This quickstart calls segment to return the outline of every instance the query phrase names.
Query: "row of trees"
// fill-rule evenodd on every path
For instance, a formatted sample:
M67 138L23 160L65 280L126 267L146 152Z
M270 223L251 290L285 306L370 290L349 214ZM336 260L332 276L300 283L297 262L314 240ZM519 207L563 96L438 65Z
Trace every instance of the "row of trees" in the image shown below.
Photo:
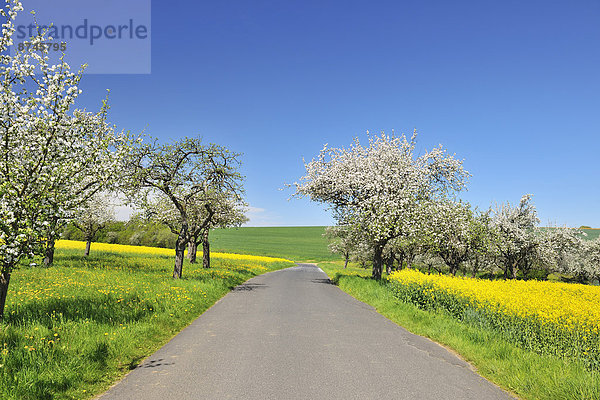
M212 144L206 146L198 139L185 139L169 145L154 147L149 150L149 146L141 143L137 146L132 146L121 162L128 172L118 172L119 183L105 188L127 195L128 202L135 204L141 211L132 217L132 225L138 228L131 236L126 244L141 245L141 235L147 232L162 235L165 247L176 247L181 241L188 246L188 257L191 263L196 263L197 248L201 244L203 248L203 263L206 268L210 267L209 233L211 229L238 226L247 221L244 211L246 206L242 199L243 190L236 163L231 161L239 155L234 154L228 157L229 152L226 148ZM56 228L63 238L75 237L86 241L85 255L89 256L91 243L97 238L98 233L110 225L116 226L114 204L116 193L98 192L82 203L69 218L61 218ZM54 242L47 239L45 265L50 266L53 258ZM164 232L157 232L157 225L167 226L170 234L165 239ZM216 173L226 175L216 183L211 175ZM118 243L116 235L109 242ZM149 176L158 169L159 175ZM147 244L156 245L156 239ZM230 163L229 170L222 166ZM187 230L187 234L182 234L182 230ZM80 234L73 232L74 227ZM166 165L165 158L170 159ZM180 272L181 265L176 266Z
M189 246L190 261L195 262L197 246L202 242L205 268L210 266L208 234L210 229L216 227L237 226L246 221L244 213L246 205L242 199L243 192L242 177L238 170L240 165L239 154L230 151L226 148L215 144L203 145L199 139L187 139L164 146L155 142L140 145L126 157L121 190L145 212L148 218L165 223L177 237L175 244L175 262L173 277L181 278L185 248Z
M338 224L327 229L331 250L343 255L347 263L352 258L364 265L373 261L373 278L380 279L384 266L388 272L419 263L428 269L455 275L459 270L474 276L481 271L494 272L499 269L506 278L529 277L534 271L557 272L568 274L583 282L600 279L600 240L588 241L580 230L566 228L541 228L531 195L524 195L518 205L502 204L486 211L480 211L457 199L457 195L465 186L469 173L463 169L462 162L438 147L419 156L415 155L416 133L409 139L404 136L393 137L382 135L369 138L369 146L362 146L357 139L350 148L324 148L318 157L305 165L307 174L295 183L296 195L305 196L328 205L333 211Z
M466 203L447 201L431 205L432 214L423 220L418 234L395 239L389 242L384 251L384 261L387 272L418 264L439 273L447 272L453 275L460 271L475 277L478 273L495 274L500 271L505 278L515 279L519 275L525 278L546 276L551 273L565 274L580 282L589 282L600 279L600 239L588 240L583 230L564 227L539 228L535 209L531 202L531 196L526 194L516 206L506 203L483 212L473 209ZM369 244L355 227L350 225L340 225L326 228L330 251L344 255L345 261L355 260L365 267L374 254Z
M0 43L0 319L3 315L11 275L16 266L24 259L44 255L47 266L53 262L54 244L67 224L74 221L85 232L89 241L106 220L107 193L118 192L142 209L148 217L164 223L177 235L174 277L181 278L184 249L189 244L194 251L202 236L207 242L208 228L216 226L234 225L243 222L242 177L238 171L240 155L216 144L203 144L199 138L188 138L166 145L125 132L119 132L107 121L108 101L104 99L98 113L74 108L75 101L81 92L79 85L85 66L73 73L63 55L57 65L49 64L48 49L42 44L52 40L42 29L36 37L30 38L31 46L10 56L9 47L13 45L14 22L23 5L17 0L8 0L0 13L5 20Z

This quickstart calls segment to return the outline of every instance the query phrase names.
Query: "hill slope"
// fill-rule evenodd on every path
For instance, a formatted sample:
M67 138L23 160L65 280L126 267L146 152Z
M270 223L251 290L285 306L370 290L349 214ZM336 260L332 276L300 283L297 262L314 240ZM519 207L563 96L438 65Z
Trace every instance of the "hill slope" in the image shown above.
M322 236L326 227L319 227L249 227L222 229L218 229L211 231L210 237L211 251L233 252L237 253L280 257L298 261L338 260L340 256L330 253L327 247L327 240Z

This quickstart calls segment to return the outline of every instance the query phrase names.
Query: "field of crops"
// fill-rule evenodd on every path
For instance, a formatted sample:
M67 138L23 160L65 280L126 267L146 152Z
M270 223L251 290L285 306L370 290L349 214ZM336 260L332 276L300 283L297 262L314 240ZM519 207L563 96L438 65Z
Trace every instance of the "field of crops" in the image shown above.
M600 229L583 229L583 231L586 235L586 239L591 240L598 239L596 238L600 237Z
M333 254L328 250L328 241L323 235L326 227L320 226L314 227L250 227L219 229L211 230L211 250L269 256L282 257L296 261L305 261L309 262L341 259L341 255Z
M212 268L204 269L200 264L184 264L183 279L172 280L173 250L102 244L93 244L90 257L83 257L84 242L58 241L54 267L22 267L14 272L8 295L5 320L0 325L0 399L80 399L89 397L105 388L165 342L235 286L253 276L292 265L287 260L231 254L212 254Z
M391 274L388 278L396 296L404 301L412 303L424 309L440 309L467 323L497 331L521 346L539 353L563 356L583 361L590 369L600 369L600 287L587 285L533 281L493 281L437 275L427 275L415 270L405 269Z
M93 243L91 247L92 251L107 252L111 253L126 254L151 255L173 257L175 256L175 249L170 249L153 247L100 243ZM288 259L272 257L232 253L211 252L211 258L226 260L230 260L254 262L265 262L269 263L278 261L289 262ZM85 243L80 241L66 240L59 240L56 244L56 249L71 250L78 250L83 251L85 248ZM201 257L202 253L200 250L197 257Z

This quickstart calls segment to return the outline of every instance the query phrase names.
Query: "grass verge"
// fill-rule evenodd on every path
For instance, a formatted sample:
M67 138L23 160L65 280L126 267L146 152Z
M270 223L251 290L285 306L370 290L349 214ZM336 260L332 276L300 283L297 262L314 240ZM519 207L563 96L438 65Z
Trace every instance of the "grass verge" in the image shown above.
M58 249L54 267L48 268L22 268L14 272L9 291L5 320L0 323L0 398L25 400L34 399L85 399L103 391L134 367L144 358L154 352L235 286L254 276L293 265L291 262L270 262L235 256L227 258L212 257L212 268L206 269L197 264L192 265L186 262L183 269L184 279L175 280L171 278L174 257L157 254L135 254L119 252L117 245L114 252L93 251L89 257L83 257L81 250Z
M424 311L411 304L404 303L398 300L384 281L378 282L368 278L370 272L363 269L351 267L345 270L340 267L340 263L330 262L318 264L341 289L359 300L371 305L380 313L413 333L427 337L457 352L461 357L475 366L479 373L493 382L525 399L600 399L600 374L586 369L583 365L554 356L544 356L520 348L505 339L495 332L470 326L462 323L443 312Z

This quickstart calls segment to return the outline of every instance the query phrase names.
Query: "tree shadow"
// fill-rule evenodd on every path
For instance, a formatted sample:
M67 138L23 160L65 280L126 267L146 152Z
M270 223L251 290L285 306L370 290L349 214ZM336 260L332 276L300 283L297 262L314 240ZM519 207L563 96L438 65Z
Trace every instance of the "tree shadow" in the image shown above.
M264 284L252 283L244 283L233 288L232 291L237 292L251 291L259 289L263 289L268 288L268 286Z
M164 366L168 366L176 364L172 362L165 362L163 358L159 358L161 359L153 360L149 360L140 364L136 364L136 366L131 369L140 368L154 368Z

